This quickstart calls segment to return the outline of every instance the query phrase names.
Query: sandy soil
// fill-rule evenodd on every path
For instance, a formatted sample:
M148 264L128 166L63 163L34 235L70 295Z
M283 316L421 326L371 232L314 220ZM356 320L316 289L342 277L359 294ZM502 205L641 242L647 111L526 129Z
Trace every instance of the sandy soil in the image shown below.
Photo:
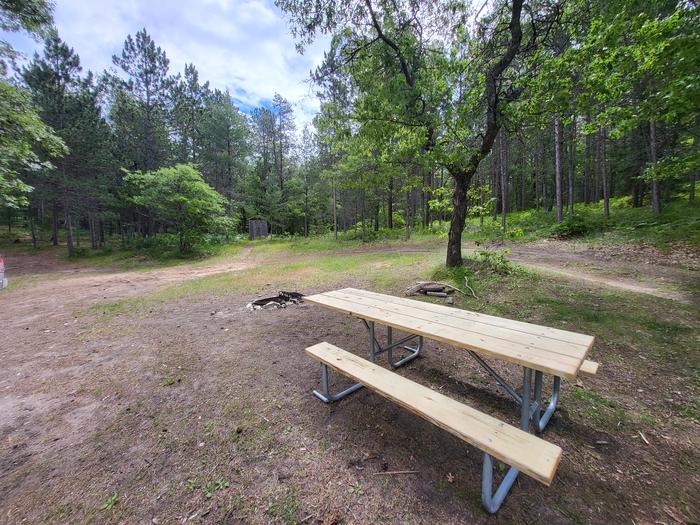
M700 253L687 249L679 249L668 252L662 252L651 246L622 246L598 247L564 241L545 240L534 243L522 244L510 244L506 246L510 251L508 258L513 261L541 271L609 288L635 292L678 301L687 304L698 304L697 297L689 289L697 288L700 281ZM503 249L503 246L490 246L489 249Z
M359 392L346 402L327 407L308 394L319 383L319 367L303 355L303 347L324 339L364 355L366 335L358 321L308 305L270 312L251 312L243 308L252 294L204 295L157 305L140 315L118 316L108 320L74 313L93 305L142 294L179 281L222 272L237 272L263 262L248 250L225 263L186 269L178 267L143 272L69 271L58 278L0 293L0 363L0 523L312 523L318 525L380 523L681 523L699 519L698 509L684 504L699 485L697 446L687 428L669 429L662 425L638 438L582 427L564 405L554 418L546 437L566 450L554 484L548 488L522 476L497 517L488 517L479 505L481 453L370 392ZM508 399L476 366L450 348L430 342L425 355L401 373L513 423L516 413ZM637 359L635 349L610 347L613 358L599 377L585 381L626 405L643 396L652 411L664 412L667 399L686 389L673 370L655 369L642 379L629 363ZM517 384L517 372L507 366L496 367ZM118 501L112 508L102 508L116 492ZM385 474L408 469L414 474ZM358 284L341 279L336 286ZM641 379L646 392L635 391Z

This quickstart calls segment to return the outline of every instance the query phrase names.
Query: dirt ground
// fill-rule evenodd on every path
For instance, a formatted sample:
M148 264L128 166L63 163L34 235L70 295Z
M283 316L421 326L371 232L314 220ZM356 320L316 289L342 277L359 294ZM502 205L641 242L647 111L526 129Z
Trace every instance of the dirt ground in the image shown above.
M668 366L639 367L638 350L604 340L596 349L597 355L611 356L598 377L564 385L564 399L545 436L566 452L551 488L521 475L498 515L488 516L480 506L481 452L372 393L363 391L329 407L309 395L320 381L320 368L303 354L304 347L325 339L364 356L366 350L364 327L356 320L306 304L284 310L251 312L243 306L265 290L201 293L146 305L138 314L109 316L98 313L101 305L148 294L180 282L219 274L252 276L257 268L291 260L311 260L315 255L284 254L262 257L249 248L222 263L130 272L89 269L27 255L8 260L8 266L23 267L25 285L0 292L0 523L305 523L309 524L420 523L698 523L700 482L697 423L667 417L668 407L694 390ZM513 250L512 258L526 264L590 277L601 287L634 269L627 279L676 301L694 302L685 291L698 272L684 263L604 262L608 254L582 253L562 260L563 247L533 245ZM430 341L423 356L400 373L514 424L517 412L505 394L457 350ZM622 407L643 405L662 422L639 434L587 426L566 405L567 396L576 388L590 387L606 393ZM368 282L339 275L332 286L366 286ZM496 365L500 372L517 383L517 369ZM321 292L324 286L310 285L303 293Z

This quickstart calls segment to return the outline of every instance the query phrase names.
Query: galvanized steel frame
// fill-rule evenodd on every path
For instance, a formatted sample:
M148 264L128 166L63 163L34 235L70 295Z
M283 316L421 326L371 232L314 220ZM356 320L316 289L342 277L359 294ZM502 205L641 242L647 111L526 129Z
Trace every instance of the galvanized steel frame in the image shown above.
M515 401L520 408L520 428L528 433L531 418L536 432L541 433L547 425L557 407L560 392L561 378L554 375L551 398L546 409L542 411L542 400L543 372L534 370L534 390L532 386L533 369L523 367L522 396L480 356L470 350L470 354ZM386 352L390 366L395 369L413 360L419 355L424 343L423 336L409 335L394 343L392 327L387 327L387 344L383 347L377 339L374 322L361 319L368 331L370 347L369 360L375 364L377 356ZM482 472L482 503L487 512L492 514L498 511L518 476L519 470L511 465L494 493L493 459L490 454L484 453ZM322 393L314 389L313 394L325 403L330 403L341 399L364 387L359 383L352 385L336 394L329 394L328 366L322 363ZM409 354L397 361L393 361L393 350L398 347L408 350ZM405 344L418 337L418 344L414 348Z

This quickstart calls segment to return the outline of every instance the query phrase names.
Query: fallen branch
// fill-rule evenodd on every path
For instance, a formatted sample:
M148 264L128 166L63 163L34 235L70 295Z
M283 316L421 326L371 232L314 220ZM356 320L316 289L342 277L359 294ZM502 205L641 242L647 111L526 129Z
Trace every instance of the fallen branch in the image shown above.
M375 475L391 475L410 474L417 474L418 472L419 471L411 470L405 470L403 471L392 471L376 472L372 474Z

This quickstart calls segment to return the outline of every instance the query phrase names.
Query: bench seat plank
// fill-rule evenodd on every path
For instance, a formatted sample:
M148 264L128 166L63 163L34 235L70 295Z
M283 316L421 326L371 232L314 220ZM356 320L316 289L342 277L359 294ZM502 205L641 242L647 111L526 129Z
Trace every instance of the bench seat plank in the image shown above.
M572 356L532 347L522 343L504 339L431 320L427 318L420 318L404 313L331 295L326 293L304 297L306 301L322 305L369 321L373 321L402 330L480 353L567 379L574 379L585 357L586 350L582 349L579 356Z
M496 458L547 485L551 483L562 454L561 448L439 393L328 343L322 342L306 349L307 354L412 412Z

